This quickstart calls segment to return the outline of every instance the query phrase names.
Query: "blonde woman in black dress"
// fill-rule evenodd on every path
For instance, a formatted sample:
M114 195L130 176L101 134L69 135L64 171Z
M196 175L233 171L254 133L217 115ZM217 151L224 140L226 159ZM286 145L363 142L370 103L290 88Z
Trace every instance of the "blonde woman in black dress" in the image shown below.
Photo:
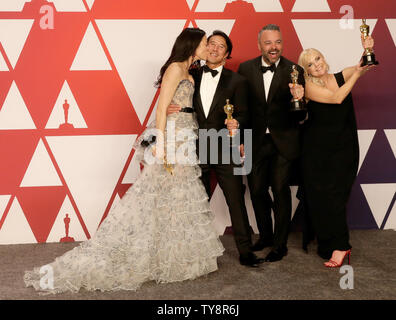
M359 78L368 71L371 67L357 65L343 69L342 71L334 74L328 73L329 67L323 55L317 49L305 49L299 57L299 65L303 67L306 81L305 94L309 116L303 131L302 158L301 157L303 186L305 202L318 242L318 254L328 261L324 263L326 267L340 267L347 256L350 260L351 248L346 216L346 207L353 184L357 174L359 159L359 150L356 121L351 91ZM362 41L363 48L374 46L374 40L370 37Z

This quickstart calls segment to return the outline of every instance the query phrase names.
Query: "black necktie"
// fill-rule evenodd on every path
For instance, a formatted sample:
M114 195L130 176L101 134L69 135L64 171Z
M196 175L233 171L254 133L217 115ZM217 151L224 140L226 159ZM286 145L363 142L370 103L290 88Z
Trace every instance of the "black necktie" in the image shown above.
M209 72L213 75L211 76L214 77L218 74L218 71L217 70L213 70L211 69L206 65L204 65L203 67L203 71L206 73Z
M261 66L261 71L264 73L268 71L270 71L274 73L276 69L276 65L274 64L273 64L269 66Z

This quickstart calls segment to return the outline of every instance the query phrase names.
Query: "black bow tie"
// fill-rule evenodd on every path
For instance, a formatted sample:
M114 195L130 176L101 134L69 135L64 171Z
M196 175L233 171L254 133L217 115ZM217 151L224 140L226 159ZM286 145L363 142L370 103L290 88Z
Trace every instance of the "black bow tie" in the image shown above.
M206 65L204 65L203 67L203 71L206 73L209 72L213 75L211 76L214 77L218 74L218 71L217 70L213 70L211 69Z
M268 71L270 71L274 73L276 69L276 65L274 64L273 64L269 66L261 66L261 71L264 73Z

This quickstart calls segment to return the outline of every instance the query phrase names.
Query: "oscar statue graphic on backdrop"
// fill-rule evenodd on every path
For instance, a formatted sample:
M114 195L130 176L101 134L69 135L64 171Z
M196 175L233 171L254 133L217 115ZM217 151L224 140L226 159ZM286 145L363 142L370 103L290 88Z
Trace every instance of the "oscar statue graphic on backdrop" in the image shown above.
M74 238L73 237L69 237L69 230L70 220L71 220L68 216L68 214L67 213L65 219L64 217L65 228L66 236L60 239L60 242L74 242Z
M67 99L65 99L65 103L63 105L64 115L65 119L65 123L61 124L59 127L59 129L74 129L74 126L72 124L68 123L69 110L70 106L67 101Z

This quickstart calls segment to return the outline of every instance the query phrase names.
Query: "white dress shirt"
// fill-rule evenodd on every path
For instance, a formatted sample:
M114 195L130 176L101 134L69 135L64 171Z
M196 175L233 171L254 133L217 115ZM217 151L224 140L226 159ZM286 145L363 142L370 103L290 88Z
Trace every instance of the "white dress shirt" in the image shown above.
M223 68L223 66L220 66L212 70L216 70L219 72L218 73L214 78L210 72L204 73L206 72L203 72L201 81L200 90L201 99L204 111L206 117L208 117L209 110L211 106L217 87Z
M268 71L264 73L263 74L264 85L265 95L266 101L268 101L268 96L270 89L271 84L274 74L274 72ZM263 58L262 59L262 66L268 67L271 65L269 65L265 62ZM280 61L280 59L278 59L275 63L275 64L277 68ZM267 126L266 133L270 133L268 128Z
M274 72L268 71L264 73L263 74L264 85L266 101L268 101L268 96L271 84L274 74ZM269 65L265 62L263 58L262 59L262 66L267 67L271 66ZM277 68L280 61L280 59L278 59L275 63L275 64Z

